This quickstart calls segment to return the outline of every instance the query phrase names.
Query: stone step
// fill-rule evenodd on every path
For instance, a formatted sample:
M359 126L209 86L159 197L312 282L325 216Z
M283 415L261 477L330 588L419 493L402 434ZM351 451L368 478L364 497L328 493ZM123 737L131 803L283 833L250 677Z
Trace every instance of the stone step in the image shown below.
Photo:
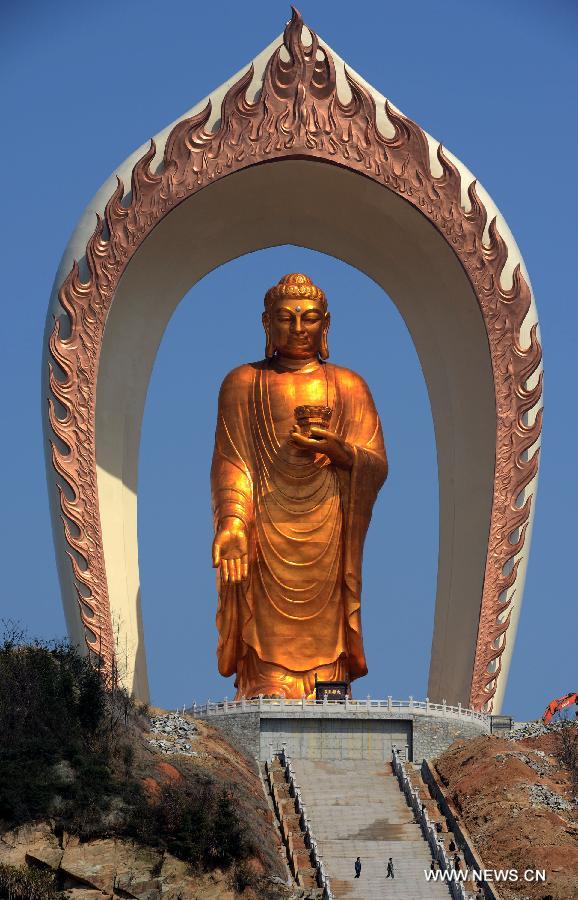
M423 853L423 858L430 860L429 846L421 837L416 835L413 840L406 840L401 847L393 846L393 842L385 840L358 839L355 844L355 855L362 855L362 851L368 856L375 856L375 858L383 858L386 853L386 862L389 856L394 856L393 849L396 855L407 855L408 858L415 857L416 852ZM321 841L316 838L318 845L322 844L326 849L343 851L345 841L338 839L328 839Z
M380 805L386 804L388 810L393 810L396 814L413 815L413 811L405 802L401 802L396 797L393 801L386 795L380 795L377 791L370 797L366 798L355 794L349 791L339 796L334 795L329 795L319 792L311 792L305 787L299 789L305 803L315 802L326 807L336 807L345 805L350 806L355 806L358 808L367 807L371 808Z
M298 788L306 788L310 790L324 792L339 791L340 794L352 791L360 795L362 794L371 795L378 792L395 798L400 793L398 784L395 782L388 783L380 781L375 784L363 782L353 785L351 781L345 781L337 780L336 782L320 783L313 780L305 779L298 779L297 784Z
M325 784L320 784L306 780L298 780L297 784L298 790L305 789L317 794L324 794L328 795L337 792L339 796L350 794L360 797L366 797L370 798L376 795L389 797L393 800L396 798L405 803L403 796L399 797L400 793L398 785L396 784L389 787L379 782L373 785L359 784L354 786L349 782L340 782Z
M352 773L341 773L333 777L329 777L325 778L321 773L310 772L304 773L300 773L298 780L305 781L311 784L330 784L337 785L341 787L354 782L359 785L373 786L374 787L381 784L385 786L389 785L393 785L398 781L390 774L384 773L369 773L365 774L350 772Z
M329 781L337 781L352 778L358 781L367 781L370 779L394 780L395 776L385 768L360 769L353 765L351 769L345 768L337 769L331 773L322 770L318 767L302 768L300 764L308 760L296 760L293 766L294 772L298 765L301 777L326 779Z
M322 797L339 801L346 797L356 800L360 803L369 802L375 802L386 800L393 805L409 808L404 797L400 795L399 788L396 792L383 790L378 786L372 789L360 787L356 789L350 785L313 786L306 783L298 783L297 787L299 791L303 791L307 790L309 796Z
M397 783L397 779L390 775L384 774L375 774L362 777L353 773L349 775L343 774L338 777L325 779L322 775L318 777L313 773L301 774L297 781L305 782L312 785L318 784L339 786L341 788L349 784L354 783L359 786L365 786L368 788L375 788L381 785L385 788L389 786L393 787Z
M383 792L375 791L367 798L363 793L359 795L351 790L337 794L325 794L321 792L313 793L304 787L299 789L306 804L308 797L325 806L340 806L346 800L348 805L358 807L372 807L383 804L388 810L392 810L396 815L413 816L413 810L405 802L404 798L400 798L394 795L393 797Z
M302 767L303 771L313 771L323 774L335 775L335 773L346 771L350 771L361 774L369 772L385 772L392 773L391 763L378 759L340 759L324 760L300 758L295 760L291 759L291 763L304 763L306 764Z
M350 787L340 789L338 786L326 789L318 787L314 788L308 785L300 784L297 789L301 792L306 790L309 797L337 804L341 803L346 799L350 802L355 802L359 805L366 803L387 802L392 806L401 809L410 809L404 798L388 792L377 789L372 791L367 791L363 790L357 791Z
M399 844L407 842L407 835L402 834L397 831L388 829L377 825L374 826L365 824L358 828L352 827L353 828L341 827L336 830L335 837L345 842L347 841L355 843L360 839L376 841L385 840ZM320 829L316 827L316 823L312 822L312 828L318 842L321 843L327 838L329 831L324 834L320 833Z
M355 811L344 807L345 813L337 815L334 809L328 811L320 810L314 806L306 806L306 812L309 819L313 819L320 824L327 823L330 825L337 821L354 823L359 824L375 822L392 827L404 828L407 829L414 828L419 830L419 826L412 819L400 820L399 818L391 817L377 811L364 815L363 810Z
M352 778L347 778L331 780L322 780L311 777L296 779L298 786L307 786L308 788L324 790L336 789L340 791L348 790L353 787L361 792L372 792L377 790L381 792L386 792L394 796L399 792L399 784L390 776L383 776L372 781L371 779L356 780Z
M378 821L393 826L414 826L419 829L413 818L407 817L404 818L388 815L386 810L369 810L365 816L362 809L357 810L346 807L337 807L318 809L315 805L306 805L306 813L309 818L314 818L318 821L332 822L339 821L349 821L364 822Z
M332 891L337 900L352 900L356 898L360 900L398 900L449 900L450 896L448 887L439 883L424 883L423 889L413 884L402 883L392 879L382 883L371 880L370 876L366 878L363 869L360 879L345 880L335 879L331 883Z
M381 807L381 816L385 815L394 818L413 821L414 817L413 810L406 805L400 805L396 803L391 803L387 797L374 797L369 801L359 800L349 794L341 798L328 798L320 795L316 796L302 790L301 797L305 807L314 804L324 809L328 812L332 811L336 814L341 815L340 806L358 810L367 809L370 814Z

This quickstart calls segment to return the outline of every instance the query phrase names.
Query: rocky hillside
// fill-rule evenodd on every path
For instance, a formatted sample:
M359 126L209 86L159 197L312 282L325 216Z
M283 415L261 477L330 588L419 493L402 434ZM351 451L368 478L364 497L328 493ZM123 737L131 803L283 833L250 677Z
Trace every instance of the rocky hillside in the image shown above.
M287 873L269 804L255 762L225 742L218 732L183 715L145 708L133 702L115 679L105 678L91 662L65 643L24 642L19 636L9 636L0 647L0 896L18 900L53 900L69 889L71 898L107 896L152 900L185 898L284 897L292 892L283 888Z
M487 869L518 869L520 882L498 885L503 900L531 899L574 900L578 895L578 785L577 780L578 723L569 723L546 727L538 724L512 733L510 738L480 737L470 742L457 742L436 761L436 768L475 843ZM521 879L525 869L546 869L547 882L531 884Z
M260 778L252 762L224 741L218 732L185 716L154 710L149 731L143 729L140 768L148 773L142 777L143 789L151 805L167 801L171 793L199 783L226 785L239 813L240 823L252 847L244 858L232 865L217 865L208 871L170 853L157 836L148 844L116 834L86 839L59 829L54 818L5 830L0 839L0 865L52 871L54 879L44 884L54 887L54 895L77 900L95 900L99 898L135 898L141 900L190 900L229 900L241 896L248 900L256 898L290 898L295 892L284 884L287 875L273 825L273 818L264 794ZM39 897L45 898L40 885Z

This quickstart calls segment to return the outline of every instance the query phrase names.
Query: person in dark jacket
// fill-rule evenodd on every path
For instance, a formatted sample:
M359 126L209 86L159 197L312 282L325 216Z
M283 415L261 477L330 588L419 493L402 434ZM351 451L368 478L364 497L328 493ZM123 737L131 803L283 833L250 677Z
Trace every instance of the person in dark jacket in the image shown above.
M361 873L362 864L361 863L360 857L358 856L355 861L354 867L355 869L355 878L359 878Z
M394 872L393 861L391 857L390 857L387 864L387 871L386 878L394 878Z

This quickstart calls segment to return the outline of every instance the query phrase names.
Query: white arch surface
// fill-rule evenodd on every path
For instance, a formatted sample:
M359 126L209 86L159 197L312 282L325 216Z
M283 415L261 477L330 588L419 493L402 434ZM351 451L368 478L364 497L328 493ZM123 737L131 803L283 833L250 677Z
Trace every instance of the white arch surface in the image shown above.
M159 343L172 311L189 288L211 269L251 250L290 242L326 252L356 266L382 285L398 306L413 337L427 381L436 432L440 486L440 558L429 689L430 698L468 705L491 508L495 446L494 392L486 332L476 298L460 264L436 229L410 203L361 176L329 164L292 160L259 166L228 177L187 199L158 225L123 274L109 314L101 353L96 406L96 448L101 522L112 616L122 635L120 649L129 662L128 683L139 697L149 696L140 612L137 540L137 472L141 422L149 377ZM127 185L134 165L147 148L145 144L129 156L93 198L69 242L56 276L47 322L49 334L54 316L62 314L57 293L75 258L81 260L98 212L101 216L119 175ZM69 631L74 642L84 641L71 569L67 557L51 460L47 462L58 564ZM522 596L529 542L528 534L513 591L516 598L493 709L501 706ZM488 194L477 186L490 220L495 214L508 250L506 280L521 257L509 230ZM254 76L250 92L258 90L267 61L282 41L281 36L253 60ZM239 72L210 96L215 119L227 89L239 78ZM472 176L461 162L445 151L460 172L465 206ZM335 62L339 86L347 93L343 61L325 45ZM522 330L525 340L538 315L533 301ZM159 159L173 123L155 137ZM385 99L355 73L351 74L372 93L379 111ZM437 169L437 142L428 136L433 170ZM201 111L209 97L181 116L181 120ZM280 203L285 211L281 222L277 213ZM384 133L391 127L383 115Z

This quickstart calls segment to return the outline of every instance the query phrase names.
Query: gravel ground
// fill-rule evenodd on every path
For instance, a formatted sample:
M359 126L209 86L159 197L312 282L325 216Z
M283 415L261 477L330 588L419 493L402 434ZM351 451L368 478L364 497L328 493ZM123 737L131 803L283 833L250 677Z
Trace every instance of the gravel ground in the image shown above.
M558 812L571 809L571 803L563 797L546 788L544 785L537 784L530 787L530 798L531 802L534 807L540 806L544 806L556 812Z

